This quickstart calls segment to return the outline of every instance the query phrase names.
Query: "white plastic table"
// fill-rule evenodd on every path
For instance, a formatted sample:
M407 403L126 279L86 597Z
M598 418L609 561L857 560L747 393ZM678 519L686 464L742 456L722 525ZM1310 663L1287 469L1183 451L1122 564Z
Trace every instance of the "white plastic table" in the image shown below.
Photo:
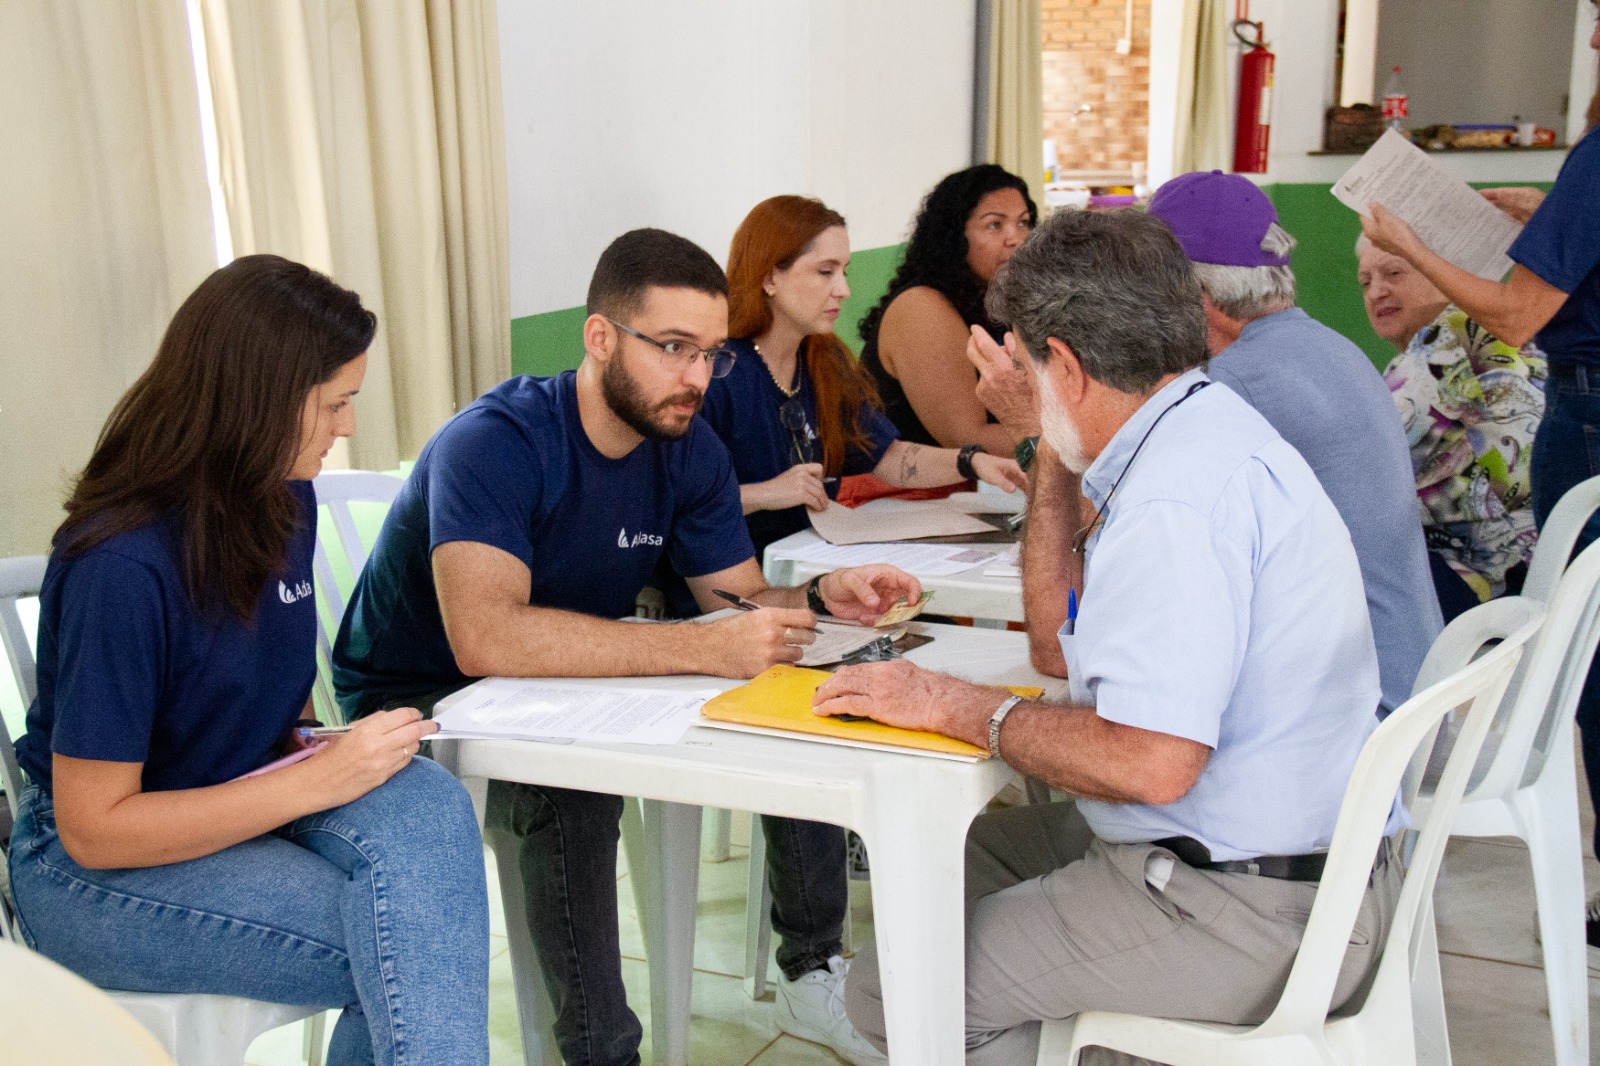
M1003 762L966 762L696 727L677 746L551 744L517 741L457 740L453 758L440 758L459 775L632 795L645 800L646 836L662 868L661 888L641 919L648 930L657 921L662 958L650 958L654 1062L681 1065L686 1057L702 805L830 822L855 830L867 843L871 853L873 909L888 1030L895 1061L930 1066L957 1066L964 1062L964 935L963 852L968 826L989 800L1016 776ZM1037 685L1057 693L1065 684L1031 670L1024 634L928 624L933 641L907 656L922 665L984 683ZM696 676L638 679L640 686L727 689L738 682ZM450 749L440 744L435 756L446 756Z
M919 578L924 588L937 594L930 609L941 614L1002 621L1024 621L1020 578L985 576L981 566L952 576ZM814 531L806 529L770 544L764 554L764 573L769 584L776 586L794 586L832 569L830 565L794 559L793 555L796 551L824 543ZM970 547L988 549L1006 546L974 543Z

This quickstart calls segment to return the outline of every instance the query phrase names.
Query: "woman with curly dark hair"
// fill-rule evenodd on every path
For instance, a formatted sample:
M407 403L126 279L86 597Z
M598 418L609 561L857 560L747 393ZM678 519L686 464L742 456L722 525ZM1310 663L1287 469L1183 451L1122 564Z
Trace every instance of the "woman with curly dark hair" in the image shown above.
M906 441L958 448L976 444L990 454L1007 455L1018 441L992 418L975 394L976 374L966 355L971 326L982 325L1000 342L1003 330L989 320L983 305L988 283L1034 226L1038 215L1024 181L995 164L981 164L944 177L927 196L916 219L904 260L882 301L861 320L862 365L875 380L885 410Z

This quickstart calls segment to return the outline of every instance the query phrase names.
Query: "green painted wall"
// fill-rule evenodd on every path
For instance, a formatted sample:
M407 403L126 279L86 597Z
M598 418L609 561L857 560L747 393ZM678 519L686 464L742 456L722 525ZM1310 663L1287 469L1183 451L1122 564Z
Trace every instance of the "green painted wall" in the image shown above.
M513 374L550 375L575 367L581 362L583 354L581 335L585 314L582 306L512 319L511 325L511 362ZM845 302L838 323L838 334L855 352L860 350L859 321L884 294L904 252L904 244L854 252L846 275L853 293Z
M1381 369L1393 357L1393 348L1372 331L1363 307L1357 279L1357 262L1353 245L1360 233L1359 216L1334 198L1327 184L1277 184L1262 187L1277 208L1280 224L1299 241L1292 255L1300 305L1313 317L1355 341ZM1550 183L1526 183L1548 190Z

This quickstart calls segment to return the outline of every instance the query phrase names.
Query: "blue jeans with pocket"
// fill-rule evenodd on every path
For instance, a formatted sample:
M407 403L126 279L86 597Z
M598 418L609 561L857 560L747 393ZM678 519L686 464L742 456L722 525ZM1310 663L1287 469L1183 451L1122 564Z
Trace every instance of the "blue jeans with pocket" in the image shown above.
M619 796L546 786L494 781L490 782L484 831L493 840L507 834L517 845L532 938L556 1013L555 1036L566 1066L638 1066L642 1023L628 1004L622 978L618 924L617 849L624 800ZM777 955L779 966L790 979L825 965L830 956L839 954L848 890L844 830L822 823L763 817L774 929L781 939Z
M1561 496L1578 483L1600 474L1600 371L1580 366L1556 366L1553 360L1546 385L1546 408L1533 445L1531 470L1534 517L1541 528ZM1600 660L1596 660L1582 694L1576 713L1591 799L1600 811L1600 680ZM1575 554L1600 537L1600 516L1591 517L1576 543ZM1596 827L1595 848L1600 853L1600 827Z
M299 819L275 831L197 859L155 867L99 870L83 868L68 855L57 831L52 799L36 787L25 792L9 851L9 869L23 934L32 947L102 988L167 993L212 993L343 1011L332 1035L329 1065L468 1066L487 1064L488 917L482 845L469 797L452 775L428 760L416 758L388 782L349 804Z

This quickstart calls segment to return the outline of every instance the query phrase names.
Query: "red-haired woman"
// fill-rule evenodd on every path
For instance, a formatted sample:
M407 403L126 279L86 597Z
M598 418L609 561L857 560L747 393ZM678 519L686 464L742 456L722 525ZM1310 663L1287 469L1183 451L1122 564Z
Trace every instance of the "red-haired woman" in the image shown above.
M818 200L790 195L766 199L752 210L734 235L728 263L730 347L739 354L728 376L710 381L701 412L731 451L747 521L759 557L769 543L807 527L806 508L824 508L838 476L870 472L898 487L933 487L976 477L1004 488L1023 487L1024 477L1012 458L905 443L878 407L875 389L833 327L849 291L844 274L850 255L844 219ZM840 937L847 899L844 830L824 824L763 816L774 929L780 934L777 1020L783 1031L827 1044L853 1064L886 1061L856 1033L843 1013Z
M808 526L805 509L824 509L837 476L869 473L898 488L937 487L975 478L1008 490L1026 485L1021 471L1009 456L988 455L976 444L959 450L905 442L879 407L875 386L833 328L850 290L844 275L851 255L844 218L817 199L788 195L769 198L752 209L733 236L728 265L730 347L740 355L728 377L714 380L706 392L702 412L732 453L743 506L759 558L767 545Z

